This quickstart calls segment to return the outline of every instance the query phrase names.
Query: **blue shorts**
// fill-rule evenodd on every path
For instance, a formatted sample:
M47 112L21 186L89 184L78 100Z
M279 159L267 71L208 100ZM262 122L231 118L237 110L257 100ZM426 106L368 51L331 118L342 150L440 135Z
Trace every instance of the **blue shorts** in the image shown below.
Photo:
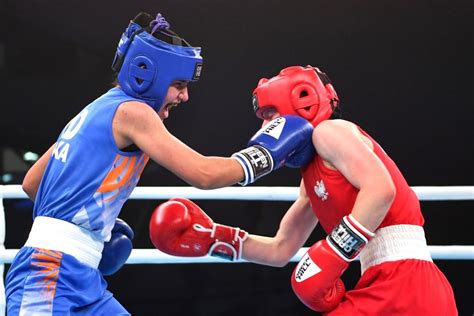
M70 255L57 251L28 247L23 247L14 259L6 277L6 292L7 312L8 316L25 315L131 315L126 310L113 296L106 288L107 283L99 271L80 262Z

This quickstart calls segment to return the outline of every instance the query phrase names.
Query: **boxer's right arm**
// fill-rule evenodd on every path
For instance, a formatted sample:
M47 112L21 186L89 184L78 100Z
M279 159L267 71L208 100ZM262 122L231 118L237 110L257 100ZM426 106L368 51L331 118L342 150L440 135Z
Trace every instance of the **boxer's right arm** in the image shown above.
M183 256L202 256L211 253L213 249L219 250L230 259L239 259L241 256L248 261L261 264L280 267L286 265L303 245L317 224L317 219L311 209L307 195L303 194L297 199L283 217L275 237L269 237L257 235L249 235L240 229L215 223L195 204L191 201L182 199L174 199L162 204L154 211L150 221L150 238L157 249L172 255ZM216 240L220 241L222 247L216 248L215 244ZM300 191L304 192L304 185ZM191 245L200 245L197 248Z
M242 167L235 159L215 156L207 157L202 155L191 148L172 135L166 128L156 112L149 106L143 103L134 101L121 104L116 112L113 123L113 131L115 140L120 149L132 144L137 146L153 160L193 186L202 189L211 189L233 185L244 179L244 173Z
M40 158L28 171L25 176L22 183L22 189L28 196L32 201L35 201L36 194L42 178L50 157L51 157L55 144L53 144Z
M212 156L204 156L194 150L172 135L166 128L156 112L149 106L140 102L135 101L122 103L116 112L113 123L113 131L115 140L120 149L134 143L154 161L169 170L192 186L203 189L212 189L229 186L239 182L250 183L269 171L262 173L257 170L248 171L258 164L258 159L253 158L249 153L242 154L246 158L240 159ZM279 167L302 148L315 149L305 147L307 141L311 142L311 138L306 138L306 133L313 130L305 128L303 132L293 131L287 129L282 132L287 142L274 142L274 146L268 146L264 136L254 139L256 143L249 143L250 146L267 146L266 151L273 155L275 166ZM289 159L290 164L294 167L297 159ZM271 170L277 168L272 166Z

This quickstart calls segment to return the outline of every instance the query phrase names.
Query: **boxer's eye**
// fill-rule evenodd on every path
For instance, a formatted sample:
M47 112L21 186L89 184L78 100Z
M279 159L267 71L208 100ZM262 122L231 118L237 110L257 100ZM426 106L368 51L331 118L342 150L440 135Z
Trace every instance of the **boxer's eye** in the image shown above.
M278 115L278 111L273 107L268 107L264 109L263 109L261 113L261 115L262 119L266 120L270 120L274 118L277 113Z
M175 88L179 90L183 89L187 87L188 83L187 81L174 81L173 84Z

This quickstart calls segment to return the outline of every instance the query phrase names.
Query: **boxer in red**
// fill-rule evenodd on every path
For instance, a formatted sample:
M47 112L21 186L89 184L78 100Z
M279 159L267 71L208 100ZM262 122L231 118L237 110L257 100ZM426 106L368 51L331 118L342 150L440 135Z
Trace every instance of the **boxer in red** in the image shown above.
M216 255L233 260L242 258L252 262L273 266L285 266L304 244L319 222L328 234L326 238L311 246L296 267L291 277L291 285L297 297L309 308L330 315L458 315L452 288L448 281L431 259L424 234L424 222L419 201L395 164L376 141L356 124L339 118L339 99L328 77L317 68L295 66L283 69L278 75L270 79L261 79L253 95L253 103L256 115L266 123L281 116L296 116L304 118L313 126L312 143L317 154L301 168L302 176L299 196L284 216L275 237L252 235L240 229L214 223L197 205L186 199L173 199L159 206L153 214L150 224L150 237L157 248L170 254L184 256ZM360 256L361 277L354 289L347 291L340 277L356 256Z

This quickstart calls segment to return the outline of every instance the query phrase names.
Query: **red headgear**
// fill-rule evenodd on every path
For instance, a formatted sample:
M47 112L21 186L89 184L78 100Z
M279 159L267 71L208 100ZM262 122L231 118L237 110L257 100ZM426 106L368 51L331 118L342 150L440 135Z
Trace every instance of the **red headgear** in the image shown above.
M263 119L262 114L265 108L273 107L278 111L280 115L296 115L305 118L314 126L330 117L338 105L339 99L334 88L326 74L320 71L318 68L310 66L303 67L299 66L292 66L284 69L276 76L270 79L262 78L259 82L257 87L254 91L252 100L255 112L258 118Z

